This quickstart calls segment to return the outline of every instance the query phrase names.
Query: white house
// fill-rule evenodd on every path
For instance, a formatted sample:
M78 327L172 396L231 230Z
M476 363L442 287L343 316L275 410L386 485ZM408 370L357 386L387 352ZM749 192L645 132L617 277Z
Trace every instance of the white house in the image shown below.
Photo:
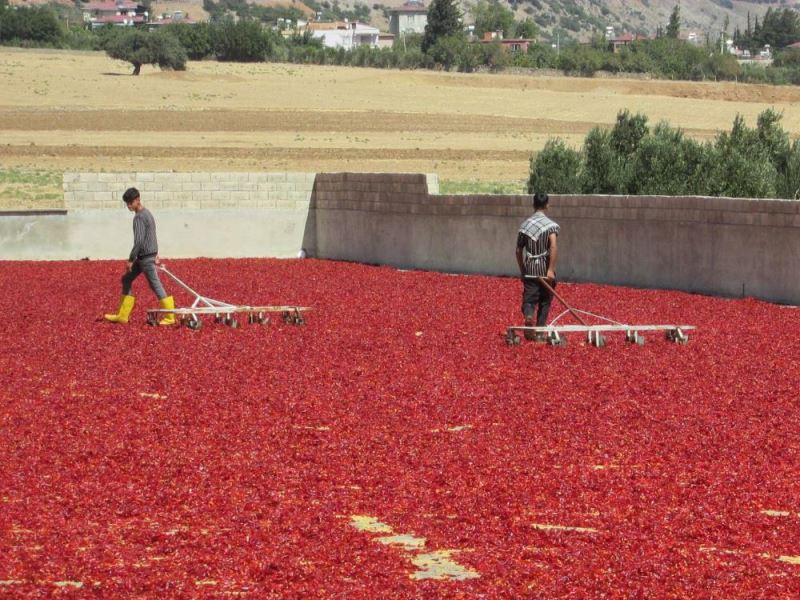
M389 9L390 18L389 27L389 32L397 36L406 33L424 33L427 22L427 14L428 10L422 1L416 0L409 0L400 6L395 8Z
M146 20L146 14L137 14L137 10L138 6L136 2L122 0L117 2L111 1L91 2L82 6L84 21L90 24L93 29L107 25L124 26L133 26L137 24L143 24Z
M351 50L360 46L378 47L380 31L376 28L362 23L344 21L342 22L309 22L308 27L314 38L321 39L324 46L332 48L343 48L347 50Z

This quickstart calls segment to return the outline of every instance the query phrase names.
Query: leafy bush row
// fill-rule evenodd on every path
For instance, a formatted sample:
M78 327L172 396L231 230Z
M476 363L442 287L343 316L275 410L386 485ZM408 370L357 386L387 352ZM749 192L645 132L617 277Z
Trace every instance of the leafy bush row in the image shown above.
M612 129L594 128L587 134L581 151L568 147L563 140L556 138L549 140L542 151L531 159L528 191L575 194L690 195L758 198L762 197L800 199L800 141L791 142L788 134L780 125L781 115L769 108L760 114L755 128L748 128L742 116L737 116L729 132L722 132L711 142L699 142L685 136L681 130L662 122L650 129L646 115L620 112Z

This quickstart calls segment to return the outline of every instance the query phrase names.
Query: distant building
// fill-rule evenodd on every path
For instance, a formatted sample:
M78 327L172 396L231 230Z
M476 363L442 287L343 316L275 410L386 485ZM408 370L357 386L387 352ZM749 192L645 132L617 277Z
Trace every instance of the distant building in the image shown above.
M703 36L699 35L695 31L691 31L684 34L681 34L680 39L682 39L688 43L692 44L697 46L703 44L704 42Z
M164 26L176 23L195 24L196 22L190 18L187 14L179 10L177 10L172 13L164 13L156 17L152 20L147 22L147 26L150 30L157 29Z
M121 26L131 26L144 24L147 19L147 13L141 11L139 6L136 2L132 2L125 0L115 2L111 1L91 2L82 6L84 21L93 29L108 25Z
M765 66L770 66L774 62L770 45L766 45L755 54L751 53L749 49L743 49L733 46L730 52L735 55L740 64L747 64ZM790 45L789 48L796 47L800 47L799 45Z
M314 38L320 39L325 47L336 48L343 48L347 50L351 50L360 46L378 47L380 32L377 28L358 22L351 22L346 21L334 21L328 22L316 21L308 23L308 29Z
M377 47L382 48L392 48L394 44L395 39L395 35L388 33L380 33L378 39Z
M414 0L408 0L402 5L395 8L389 9L390 20L389 21L389 32L397 36L406 33L424 33L427 22L427 9L422 1Z
M521 38L503 38L503 31L498 31L494 32L485 32L483 39L479 42L483 44L499 43L505 50L513 52L527 52L530 44L532 40Z
M636 41L648 39L648 37L637 34L625 33L617 36L609 38L608 41L611 45L613 52L617 52L619 49L631 44Z

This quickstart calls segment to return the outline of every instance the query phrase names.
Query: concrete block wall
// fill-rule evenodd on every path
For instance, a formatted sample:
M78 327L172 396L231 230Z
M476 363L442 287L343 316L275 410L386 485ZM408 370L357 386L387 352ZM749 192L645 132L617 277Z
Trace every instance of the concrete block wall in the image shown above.
M65 207L71 211L118 209L122 206L121 194L129 187L136 187L140 192L146 207L156 210L169 209L220 209L243 208L307 210L316 173L241 173L237 172L201 173L156 172L152 173L64 173L63 180Z
M800 305L800 201L687 197L553 196L549 215L561 224L559 276L566 279L633 286L676 289L729 296L749 296ZM423 176L378 174L368 177L361 174L321 174L317 177L311 207L313 238L312 252L321 257L454 272L516 275L518 271L514 254L516 235L520 223L532 212L530 196L462 195L454 196L425 194Z
M132 185L140 189L145 203L156 215L161 254L165 257L293 257L304 247L311 256L452 272L516 275L514 248L518 224L532 212L529 195L438 195L437 177L423 174L360 173L298 174L282 173L66 173L64 183L66 214L0 215L0 259L30 259L125 258L131 246L131 216L120 201L123 190ZM553 196L550 215L561 224L559 275L564 279L634 286L677 289L730 296L744 295L800 305L800 201L683 197Z

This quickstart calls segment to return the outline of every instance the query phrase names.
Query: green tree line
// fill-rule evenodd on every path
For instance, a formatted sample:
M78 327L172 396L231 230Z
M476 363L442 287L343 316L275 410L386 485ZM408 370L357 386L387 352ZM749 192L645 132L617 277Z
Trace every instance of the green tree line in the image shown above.
M682 130L661 122L651 128L645 115L621 110L612 129L596 127L588 133L580 150L572 149L560 138L549 139L542 151L531 159L528 191L571 194L658 195L689 195L758 198L800 199L800 141L791 142L788 134L780 125L781 115L771 108L759 114L755 128L748 127L741 116L736 116L730 131L720 132L713 141L699 142L685 136Z

